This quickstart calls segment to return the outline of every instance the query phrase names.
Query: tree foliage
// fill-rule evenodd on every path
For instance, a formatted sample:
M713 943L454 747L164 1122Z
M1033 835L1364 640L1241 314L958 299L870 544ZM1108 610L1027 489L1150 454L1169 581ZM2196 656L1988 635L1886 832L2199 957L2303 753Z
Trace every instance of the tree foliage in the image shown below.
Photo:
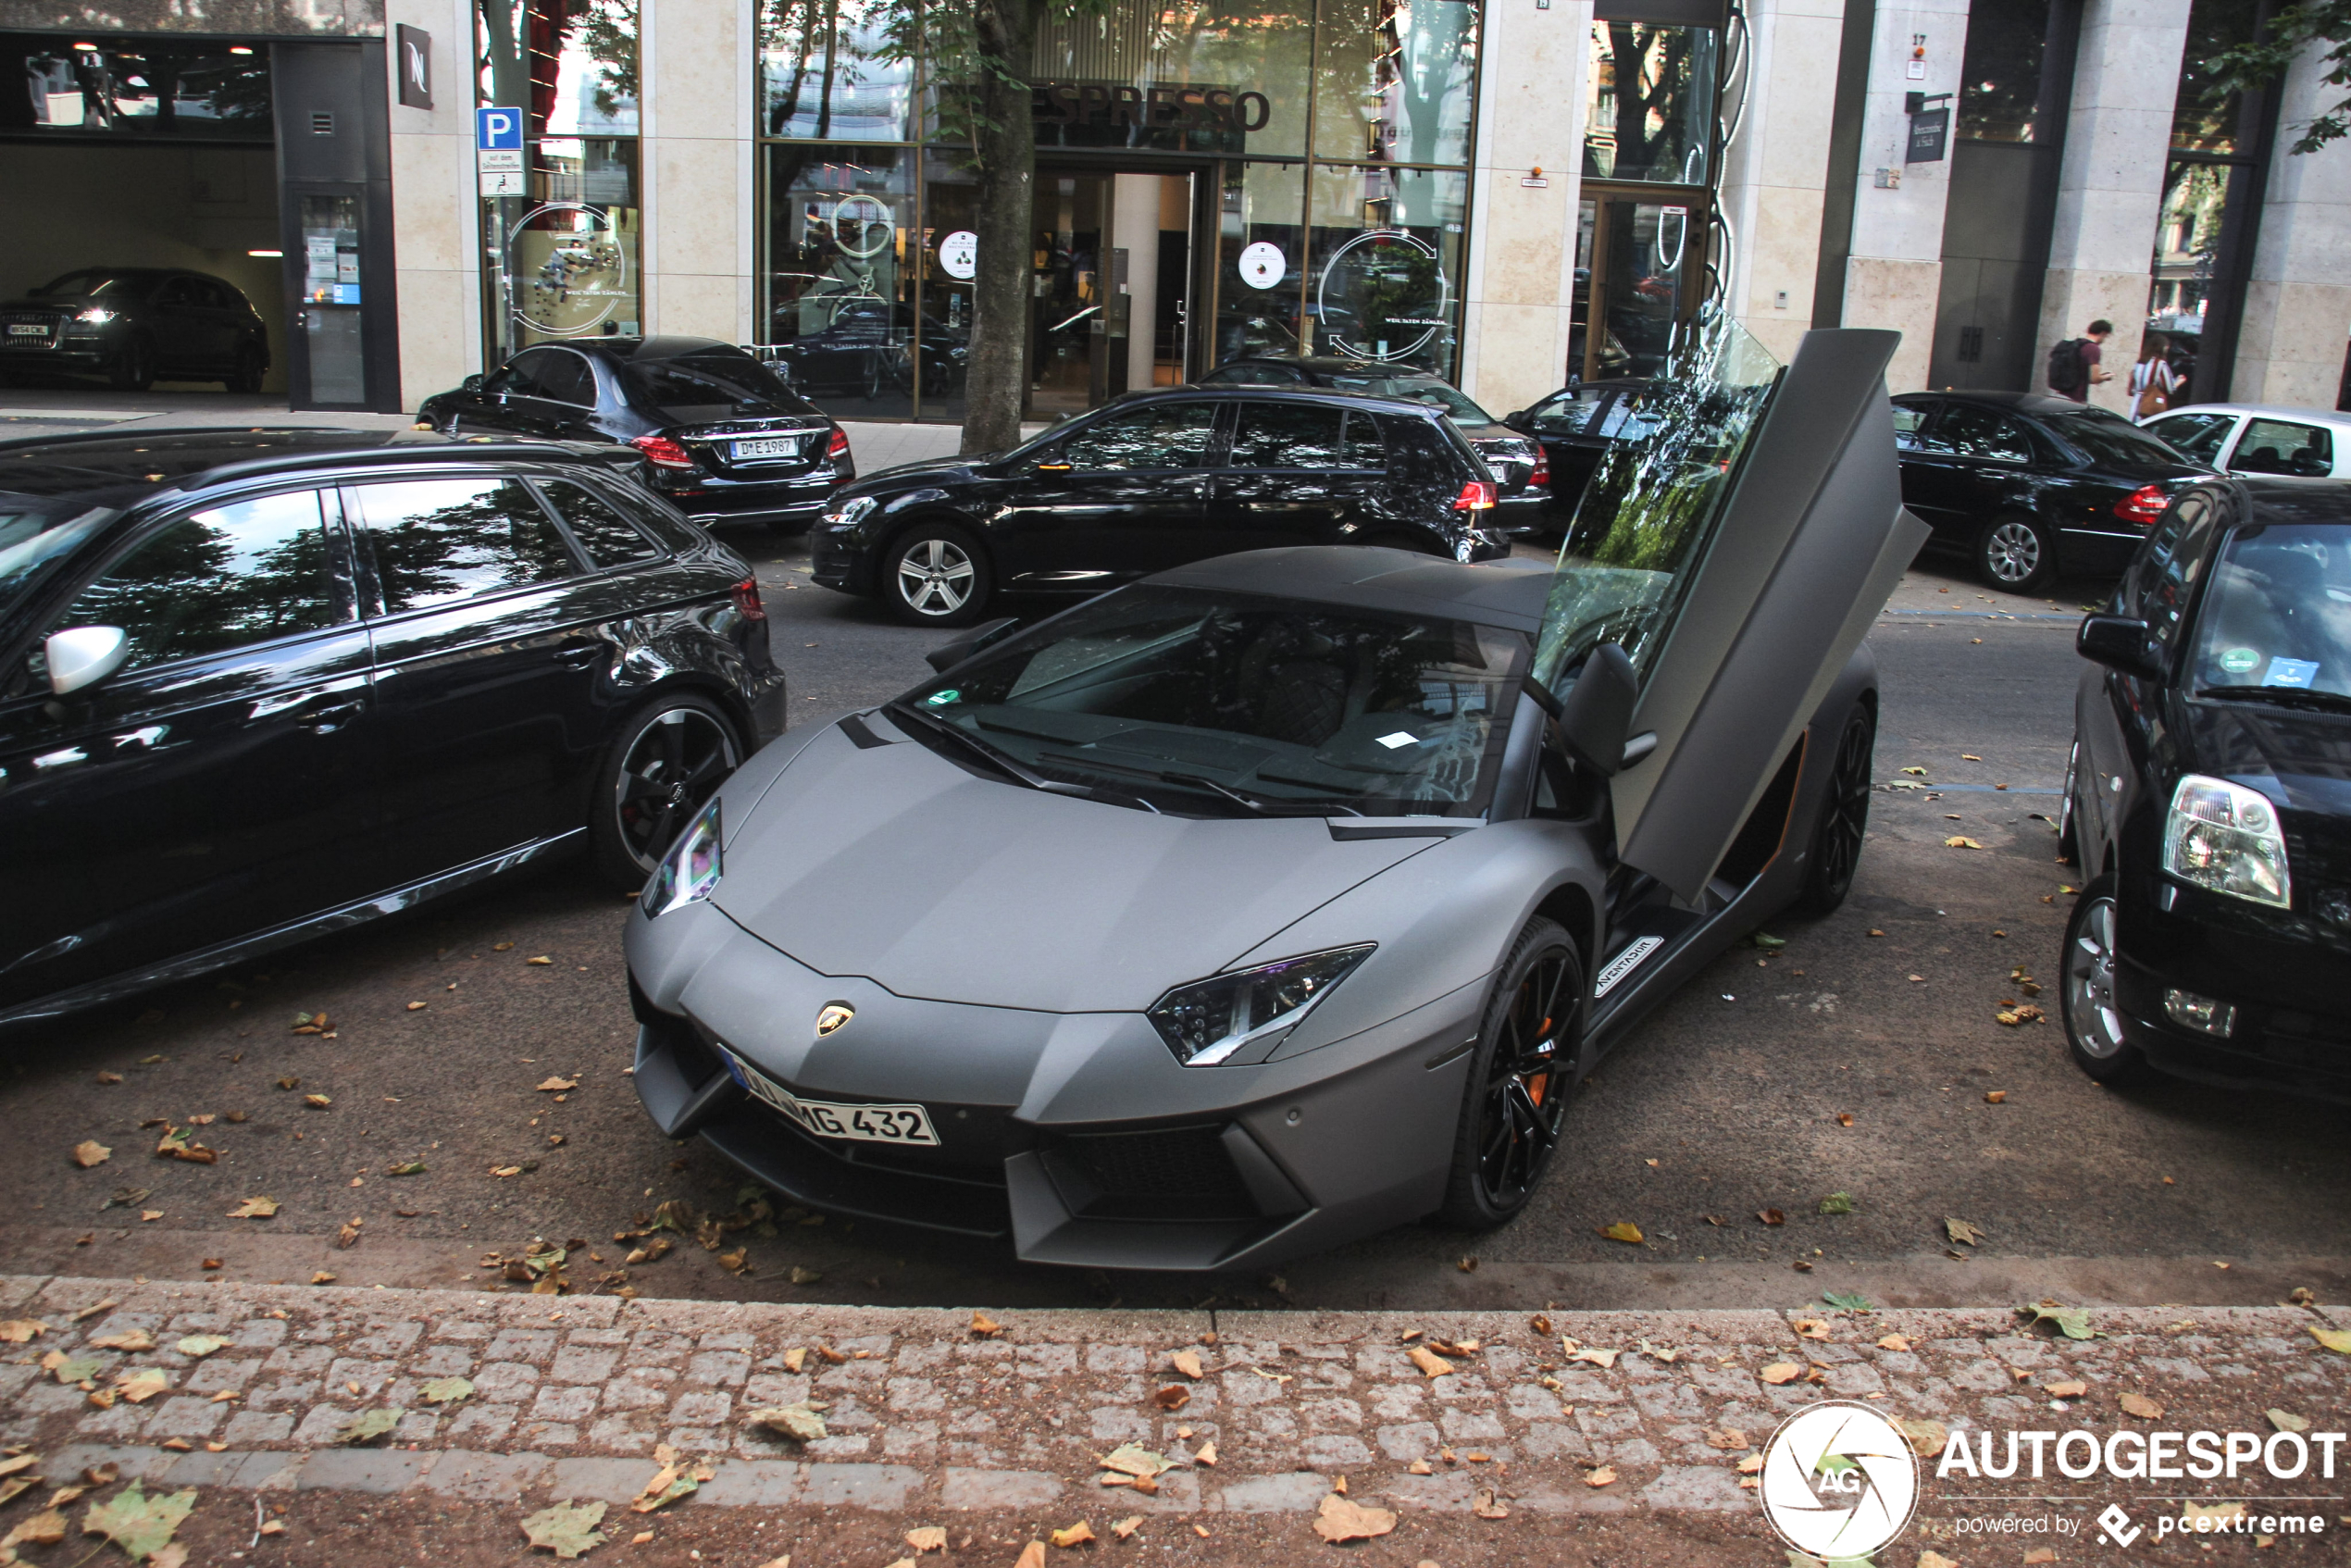
M2289 150L2295 155L2309 154L2351 132L2351 0L2302 0L2273 14L2258 37L2226 49L2214 63L2213 82L2220 91L2248 93L2278 82L2304 50L2323 47L2321 84L2344 92L2332 105L2314 115Z

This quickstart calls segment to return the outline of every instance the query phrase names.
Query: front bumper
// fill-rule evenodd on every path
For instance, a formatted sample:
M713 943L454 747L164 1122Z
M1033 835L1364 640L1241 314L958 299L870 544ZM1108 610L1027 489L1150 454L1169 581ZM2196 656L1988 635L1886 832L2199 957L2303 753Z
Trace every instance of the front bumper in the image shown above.
M1440 1201L1483 985L1470 987L1361 1035L1259 1068L1187 1069L1177 1064L1141 1014L1055 1014L902 998L863 978L822 976L741 930L720 909L705 903L628 924L628 949L640 1027L635 1081L649 1115L671 1138L697 1134L742 1168L805 1207L1009 1241L1022 1260L1077 1266L1216 1271L1266 1266L1428 1213ZM799 1097L836 1102L922 1103L941 1140L938 1148L908 1148L819 1138L747 1095L715 1046L720 1041ZM828 1004L852 1007L852 1021L820 1040L813 1020Z
M809 535L812 579L821 586L851 593L870 592L872 573L865 553L854 544L854 529L819 525Z

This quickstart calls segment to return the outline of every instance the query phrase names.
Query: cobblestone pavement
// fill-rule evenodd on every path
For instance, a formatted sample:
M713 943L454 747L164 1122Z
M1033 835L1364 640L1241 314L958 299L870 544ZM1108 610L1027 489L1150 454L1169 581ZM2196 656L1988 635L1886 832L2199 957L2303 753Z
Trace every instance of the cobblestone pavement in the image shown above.
M232 1512L316 1491L532 1510L562 1499L611 1504L618 1528L668 1453L707 1465L698 1492L661 1517L751 1507L773 1522L859 1510L898 1527L1015 1514L1039 1532L1089 1517L1101 1536L1122 1515L1176 1530L1238 1515L1296 1515L1296 1551L1322 1551L1307 1525L1335 1488L1452 1544L1447 1562L1486 1561L1518 1530L1713 1512L1754 1542L1723 1560L1768 1562L1747 1465L1788 1414L1824 1397L1866 1401L1913 1424L1913 1442L1941 1455L1942 1434L2052 1429L2313 1430L2305 1475L2183 1483L2192 1500L2291 1498L2331 1530L2351 1511L2338 1451L2351 1360L2319 1340L2351 1315L2331 1308L2126 1309L2091 1313L2092 1338L2068 1339L2005 1310L1388 1314L1001 1312L993 1325L965 1311L706 1303L448 1291L235 1287L19 1276L1 1283L0 1439L31 1451L53 1487L106 1467L155 1493L192 1487ZM2072 1519L2077 1547L2108 1501L2147 1511L2151 1482L2099 1480L1935 1481L1931 1463L1916 1532L1959 1560L1975 1513L2029 1509ZM1102 1484L1101 1459L1126 1444L1166 1458L1153 1494ZM752 1411L818 1401L827 1435L800 1443L753 1422ZM391 1412L373 1447L349 1442L355 1421ZM2295 1536L2284 1546L2337 1561L2334 1540ZM0 1512L4 1527L38 1504L37 1488Z

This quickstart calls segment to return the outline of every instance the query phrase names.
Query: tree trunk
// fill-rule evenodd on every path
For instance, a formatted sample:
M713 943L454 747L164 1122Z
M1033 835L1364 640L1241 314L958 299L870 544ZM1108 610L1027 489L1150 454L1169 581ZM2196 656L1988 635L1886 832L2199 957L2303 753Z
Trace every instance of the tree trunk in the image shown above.
M1029 90L1025 82L1042 0L977 0L974 25L981 58L974 135L977 167L974 315L965 380L967 410L961 448L964 454L998 451L1018 444L1027 367L1035 152Z

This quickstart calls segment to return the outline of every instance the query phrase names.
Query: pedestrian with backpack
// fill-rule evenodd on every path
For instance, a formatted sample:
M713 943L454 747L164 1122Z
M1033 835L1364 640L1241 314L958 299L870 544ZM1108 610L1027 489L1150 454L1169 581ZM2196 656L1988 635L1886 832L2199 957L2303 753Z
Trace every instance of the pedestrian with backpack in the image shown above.
M2076 402L2086 402L2090 387L2112 380L2111 374L2100 367L2101 346L2113 332L2110 321L2101 318L2090 323L2084 337L2060 342L2049 351L2046 370L2046 380L2052 392Z

